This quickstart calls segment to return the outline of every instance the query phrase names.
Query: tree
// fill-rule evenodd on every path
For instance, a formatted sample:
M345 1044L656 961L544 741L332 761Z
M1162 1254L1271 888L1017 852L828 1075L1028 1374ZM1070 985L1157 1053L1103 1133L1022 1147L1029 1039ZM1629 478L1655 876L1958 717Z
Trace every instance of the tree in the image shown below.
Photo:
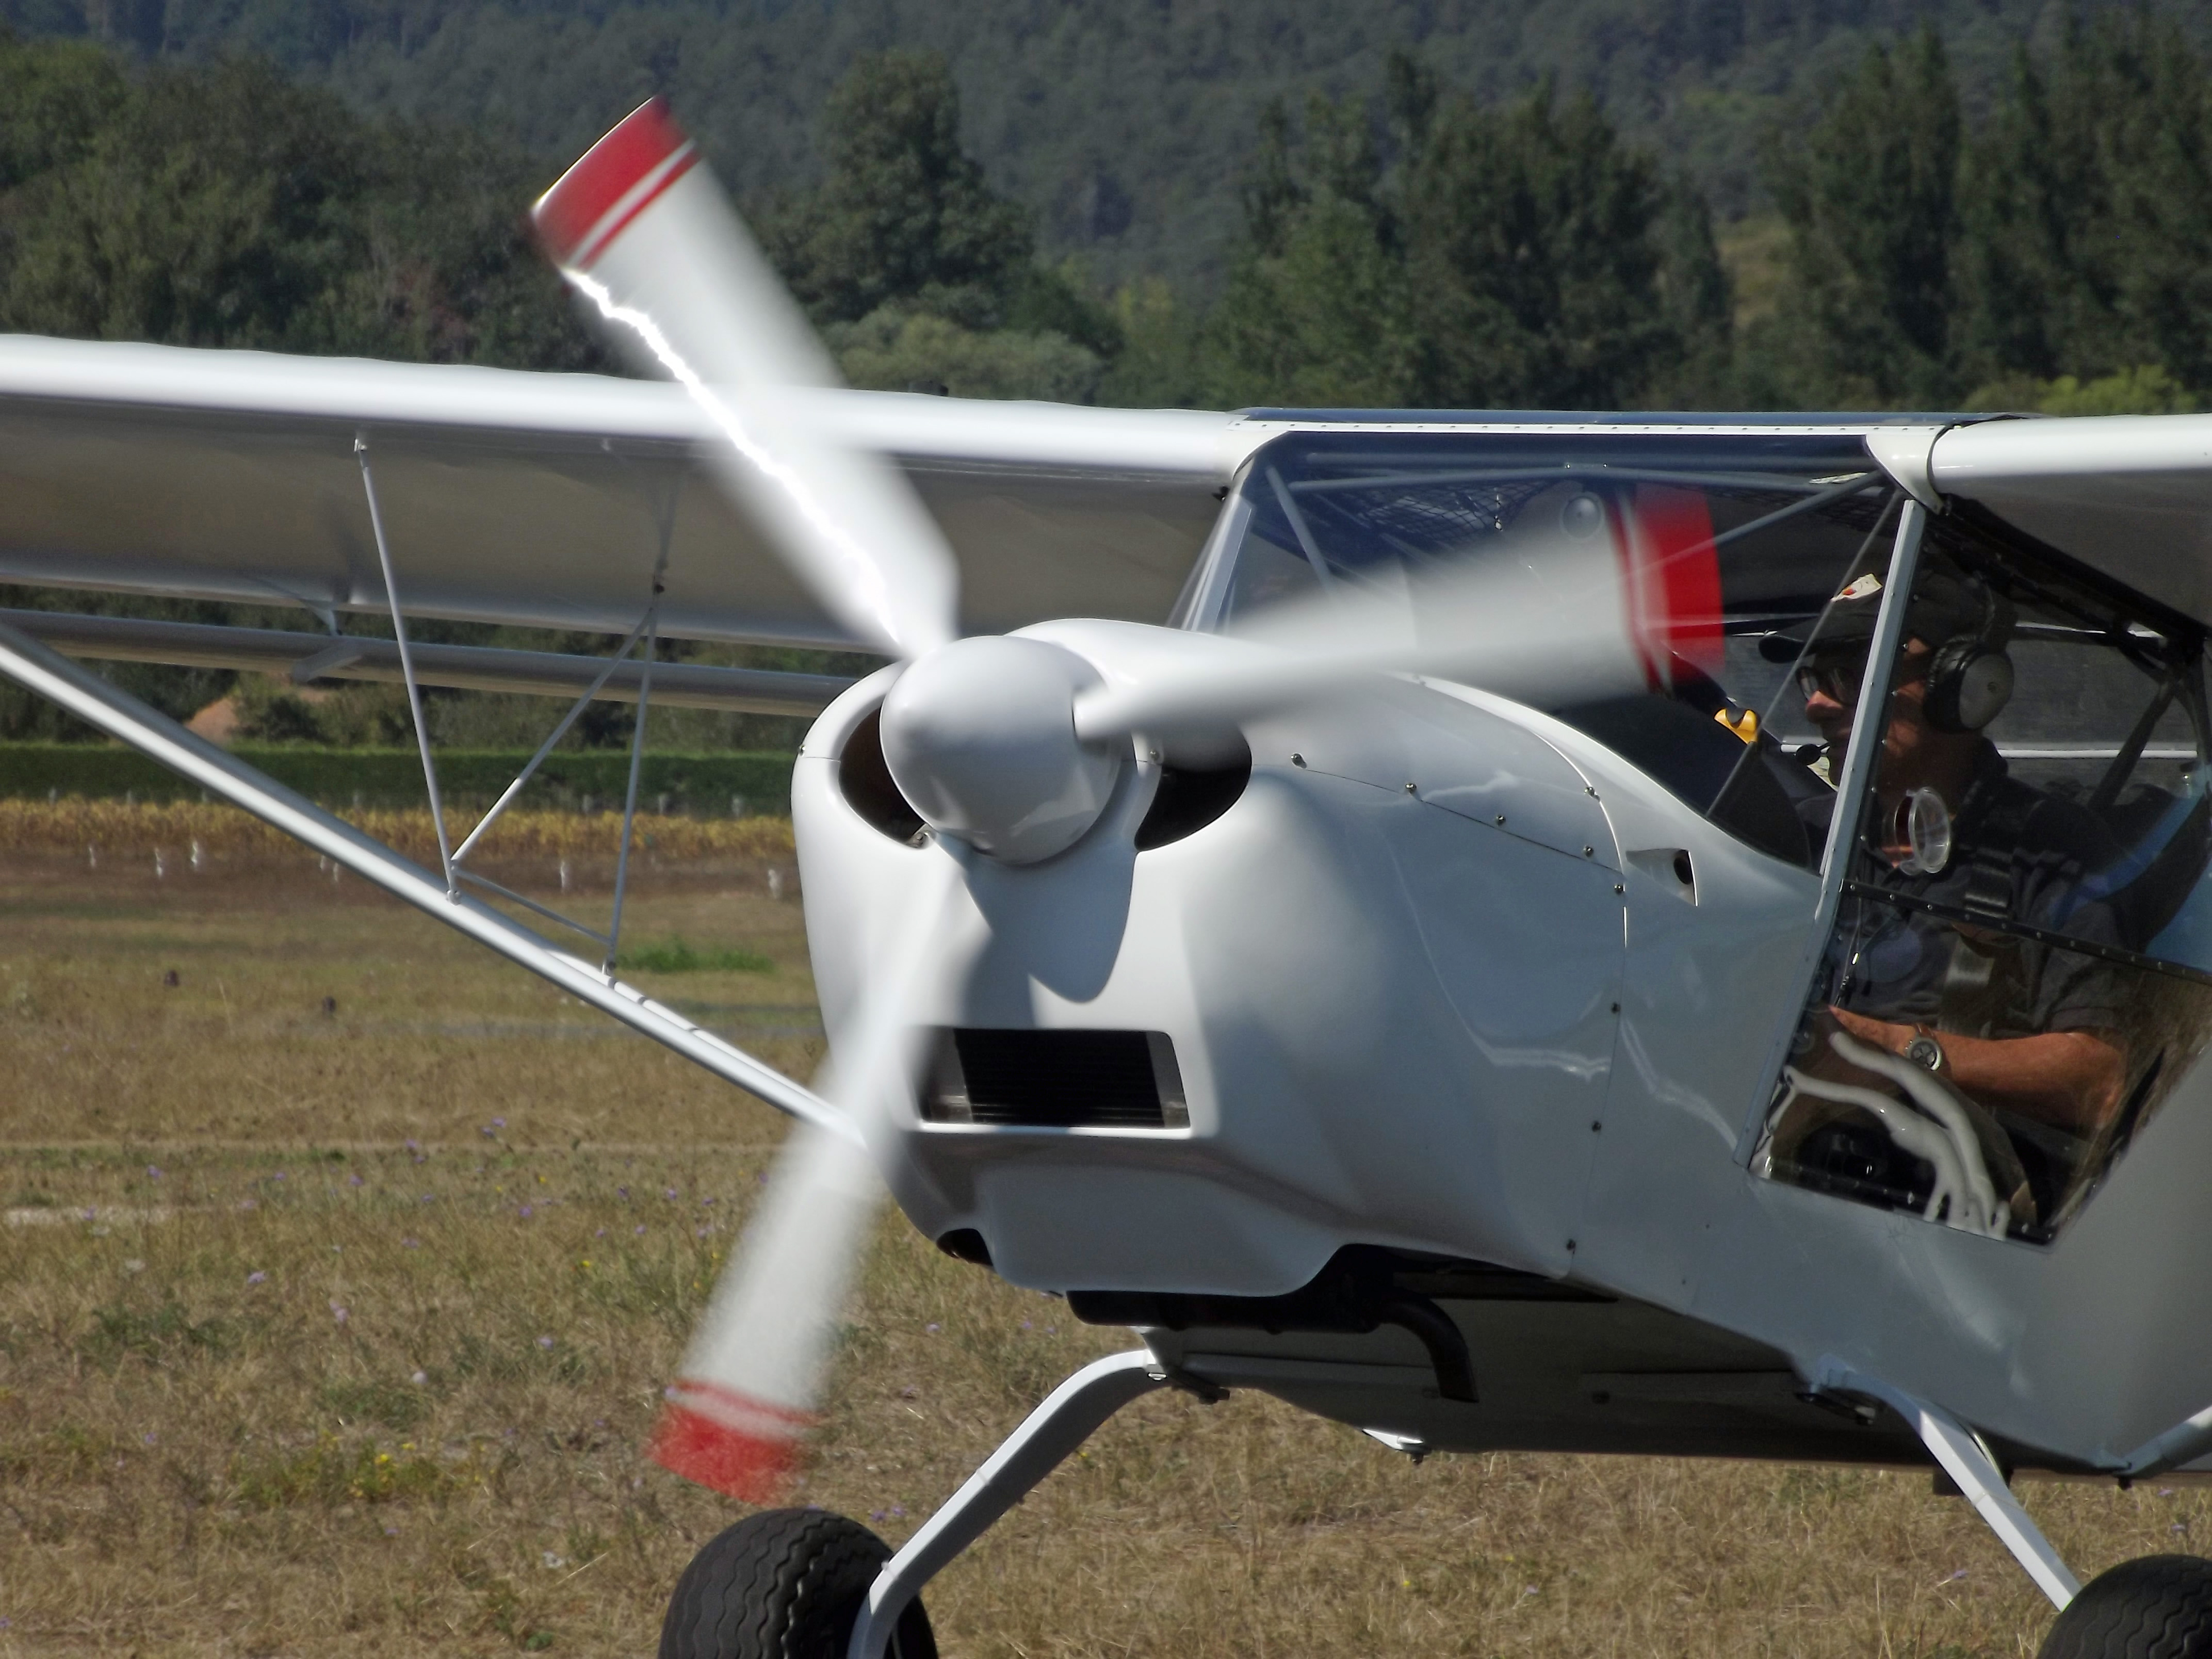
M1650 158L1627 149L1587 94L1560 107L1548 86L1516 106L1494 112L1454 97L1439 110L1407 179L1403 208L1413 330L1419 340L1418 401L1436 405L1611 409L1638 402L1653 380L1680 362L1685 343L1662 290L1659 237L1667 199Z
M1278 104L1263 114L1260 150L1244 185L1245 249L1206 327L1204 349L1212 390L1222 402L1347 407L1389 405L1407 401L1413 385L1404 264L1364 100L1333 103L1316 94L1308 102L1304 146L1294 150L1287 115Z
M604 360L574 321L555 276L526 240L519 210L536 171L517 152L446 128L362 120L328 94L292 86L264 62L220 63L204 69L160 66L127 76L108 55L76 45L0 44L0 327L61 335L554 368L593 367Z
M1734 284L1719 253L1710 206L1704 194L1686 175L1678 175L1667 188L1651 234L1658 258L1656 284L1662 311L1679 348L1679 357L1670 370L1656 376L1651 390L1655 405L1680 409L1744 407L1746 390L1737 362Z
M886 389L947 390L958 395L1087 401L1097 394L1103 366L1121 347L1115 316L1084 295L1073 271L1050 270L1036 261L1027 210L995 193L961 144L959 94L940 53L894 50L860 59L830 95L824 116L830 170L816 191L772 200L759 216L766 250L817 324L852 385Z
M1813 397L1847 404L1896 404L1940 408L1955 397L1958 385L1951 321L1956 289L1952 260L1958 231L1957 181L1960 122L1958 97L1941 40L1930 28L1898 51L1875 46L1806 133L1773 141L1768 157L1769 182L1790 234L1789 307Z
M992 191L979 166L960 146L958 92L941 53L894 49L860 59L832 93L824 114L830 166L817 190L780 204L765 227L772 254L800 300L820 322L855 322L889 301L915 301L970 326L995 325L1033 260L1034 246L1026 212Z
M1968 362L1976 379L1995 381L2012 375L2099 380L2163 368L2200 397L2212 392L2212 82L2204 61L2172 21L2130 13L2069 27L2047 66L2021 54L2008 97L1966 157L1964 274Z
M1244 188L1244 245L1206 338L1215 386L1232 401L1443 407L1622 407L1649 399L1685 362L1693 333L1704 345L1726 332L1727 289L1701 205L1671 196L1648 156L1627 149L1587 95L1560 105L1549 86L1506 109L1484 109L1401 55L1387 67L1387 157L1369 101L1310 100L1300 141L1279 107L1267 113Z

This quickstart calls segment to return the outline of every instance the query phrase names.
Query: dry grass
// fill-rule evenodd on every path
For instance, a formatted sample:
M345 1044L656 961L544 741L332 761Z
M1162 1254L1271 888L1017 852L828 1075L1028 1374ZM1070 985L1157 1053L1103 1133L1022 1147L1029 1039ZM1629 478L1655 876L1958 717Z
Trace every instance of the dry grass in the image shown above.
M300 857L299 844L240 809L216 802L132 803L72 797L53 801L0 799L0 851L61 851L113 856L165 851L172 861L187 859L195 846L206 856L233 862ZM782 818L703 819L640 813L633 822L632 849L682 860L788 858L793 849L789 821ZM486 837L479 857L488 859L613 858L619 846L621 816L518 809L505 812ZM434 860L438 854L434 826L428 810L346 810L337 815L412 858ZM447 827L456 843L473 829L480 812L451 811Z
M778 1133L773 1116L366 890L293 865L190 878L23 854L0 861L0 1654L643 1653L673 1576L734 1510L640 1458L662 1382ZM2046 1615L1966 1506L1908 1475L1527 1455L1407 1461L1255 1395L1208 1408L1172 1395L1140 1401L941 1580L928 1598L948 1655L2013 1655L2032 1651ZM806 1498L905 1534L1057 1377L1127 1339L1068 1324L1059 1305L941 1257L892 1218L870 1263ZM795 1069L817 1048L796 906L769 899L758 864L649 874L636 906L641 933L768 956L773 973L687 974L647 982ZM2191 1544L2212 1524L2212 1504L2189 1492L2030 1486L2027 1501L2081 1568Z

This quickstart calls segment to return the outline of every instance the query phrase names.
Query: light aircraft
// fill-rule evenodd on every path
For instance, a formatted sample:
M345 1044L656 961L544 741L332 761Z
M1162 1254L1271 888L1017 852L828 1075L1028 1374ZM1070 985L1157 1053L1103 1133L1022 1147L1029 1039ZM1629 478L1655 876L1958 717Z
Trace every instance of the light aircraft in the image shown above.
M0 671L800 1121L669 1400L655 1451L672 1469L764 1499L799 1452L849 1266L883 1188L945 1251L1140 1339L1070 1377L896 1553L842 1516L775 1509L743 1519L694 1560L671 1602L665 1656L932 1653L922 1586L1122 1403L1151 1389L1261 1389L1410 1454L1511 1448L1925 1467L1970 1501L2060 1612L2045 1656L2212 1653L2212 1564L2148 1557L2082 1586L2010 1492L2016 1474L2128 1481L2212 1471L2212 767L2203 657L2212 611L2212 420L1122 411L848 392L680 131L649 104L599 143L537 206L540 236L593 314L659 379L629 380L26 339L0 344L0 577L82 588L300 605L323 635L9 613ZM514 918L564 919L479 877L441 819L441 868L422 869L112 688L58 650L404 682L457 684L819 712L793 771L793 813L834 1075L803 1088L620 981L618 924L573 952ZM659 637L861 647L890 664L854 684L654 663ZM410 645L421 616L625 634L612 660ZM344 634L355 613L387 615L392 641Z

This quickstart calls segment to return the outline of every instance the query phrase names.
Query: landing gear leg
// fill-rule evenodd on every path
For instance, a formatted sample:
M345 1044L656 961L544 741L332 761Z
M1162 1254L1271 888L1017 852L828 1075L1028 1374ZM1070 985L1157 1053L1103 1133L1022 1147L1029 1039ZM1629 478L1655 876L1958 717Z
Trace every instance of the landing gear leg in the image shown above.
M1097 1360L1069 1377L1042 1402L887 1564L875 1578L852 1632L847 1659L883 1659L901 1614L932 1577L955 1559L1122 1406L1170 1382L1170 1372L1150 1352L1141 1349Z

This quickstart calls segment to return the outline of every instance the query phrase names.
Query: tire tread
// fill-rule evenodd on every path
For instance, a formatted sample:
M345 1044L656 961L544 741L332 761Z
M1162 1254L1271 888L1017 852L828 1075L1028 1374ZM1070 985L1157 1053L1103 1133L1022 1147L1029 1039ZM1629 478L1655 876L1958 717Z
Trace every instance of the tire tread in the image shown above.
M2092 1581L2057 1617L2039 1652L2039 1659L2212 1659L2212 1561L2185 1555L2159 1555L2123 1562Z
M783 1509L749 1516L709 1541L686 1568L671 1599L659 1644L659 1659L844 1659L844 1645L868 1587L892 1552L874 1533L847 1517L821 1510ZM891 1649L897 1659L936 1659L933 1639L918 1600L900 1620Z

